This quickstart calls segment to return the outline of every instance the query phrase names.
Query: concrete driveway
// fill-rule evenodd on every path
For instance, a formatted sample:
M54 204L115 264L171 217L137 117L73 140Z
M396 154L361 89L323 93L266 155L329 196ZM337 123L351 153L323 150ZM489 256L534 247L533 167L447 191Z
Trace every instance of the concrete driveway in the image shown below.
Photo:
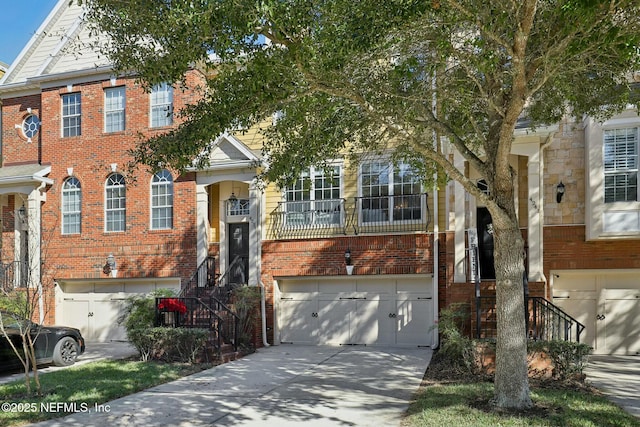
M607 395L610 400L620 406L626 411L640 419L640 356L608 355L594 355L589 357L589 362L585 371L588 381Z
M413 394L418 388L432 355L431 349L418 349L355 347L326 347L281 345L262 349L241 359L132 395L115 400L100 408L103 412L76 413L61 419L35 424L39 426L195 426L206 425L229 426L305 426L395 426L399 424Z

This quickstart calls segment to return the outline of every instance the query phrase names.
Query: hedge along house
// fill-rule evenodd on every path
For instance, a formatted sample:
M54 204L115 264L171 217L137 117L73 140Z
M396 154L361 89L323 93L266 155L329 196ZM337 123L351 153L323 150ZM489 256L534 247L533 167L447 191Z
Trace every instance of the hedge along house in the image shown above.
M2 265L8 282L5 286L41 288L38 321L79 326L88 342L125 339L124 331L116 322L126 296L144 294L159 288L180 288L196 269L196 186L194 174L179 175L168 169L151 172L145 170L127 171L128 151L138 142L138 132L148 137L177 125L176 113L197 94L192 90L180 90L161 84L147 94L132 78L113 75L104 60L85 46L91 40L80 19L81 9L62 0L56 6L7 71L0 84L2 103L2 163L0 169L0 199L2 207ZM187 78L188 85L193 88L201 79L195 70Z

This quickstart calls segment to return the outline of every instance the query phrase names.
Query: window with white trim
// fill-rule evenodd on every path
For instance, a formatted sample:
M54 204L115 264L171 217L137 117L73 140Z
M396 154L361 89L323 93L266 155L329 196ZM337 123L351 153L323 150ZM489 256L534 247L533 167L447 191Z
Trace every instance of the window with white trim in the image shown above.
M152 179L151 188L151 229L155 230L168 229L172 229L173 215L173 178L171 174L168 170L164 169L156 173Z
M360 189L361 193L360 216L362 223L373 223L415 220L420 220L422 216L422 202L421 185L419 177L415 170L409 164L400 163L395 166L383 159L362 163L360 175Z
M150 117L150 125L152 128L159 127L164 127L172 125L173 121L173 90L172 86L166 83L162 83L153 87L150 96L150 104L151 108Z
M607 203L633 201L637 201L638 171L639 127L629 127L627 128L609 129L604 131L603 155L604 169L604 202Z
M71 94L66 94L62 95L62 136L65 137L81 136L81 97L80 93L73 93Z
M74 177L70 177L64 181L62 188L62 204L61 208L62 212L62 234L79 234L81 230L81 186L79 180Z
M284 193L286 218L286 225L292 227L316 224L321 225L337 225L342 223L341 174L341 167L337 165L332 165L328 169L312 168L303 172L298 180L292 185L286 188Z
M110 175L107 179L105 187L105 231L110 232L120 232L125 231L126 223L126 189L124 177L120 173L115 173Z
M125 131L125 87L116 87L114 88L106 88L104 93L105 97L104 102L104 131L107 133L112 132Z

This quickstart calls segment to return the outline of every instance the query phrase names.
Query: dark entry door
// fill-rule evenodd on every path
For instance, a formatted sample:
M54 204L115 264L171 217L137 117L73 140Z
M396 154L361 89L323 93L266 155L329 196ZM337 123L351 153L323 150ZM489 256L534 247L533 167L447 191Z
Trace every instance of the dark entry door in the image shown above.
M249 276L249 223L235 223L228 225L229 237L229 243L228 247L229 251L228 263L229 273L229 282L233 284L247 284Z
M486 207L481 207L477 209L478 246L479 252L479 259L481 279L486 280L495 280L494 253L493 227L491 215Z

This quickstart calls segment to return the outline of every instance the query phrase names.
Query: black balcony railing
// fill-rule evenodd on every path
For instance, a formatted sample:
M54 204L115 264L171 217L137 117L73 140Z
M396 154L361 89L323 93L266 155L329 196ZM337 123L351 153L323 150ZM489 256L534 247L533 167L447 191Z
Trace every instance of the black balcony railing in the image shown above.
M402 232L426 232L430 223L430 213L428 205L428 194L418 194L389 196L355 197L351 203L344 199L334 199L307 201L280 202L277 207L271 214L271 237L275 239L318 238L352 234Z
M347 217L345 209L345 199L329 199L316 201L302 201L280 202L277 207L271 214L272 223L271 224L272 236L277 239L325 237L335 235L346 234L346 223Z
M580 342L580 335L586 327L553 303L541 297L526 297L526 308L525 319L527 336L534 340L556 340ZM481 296L476 298L476 339L495 339L497 335L497 309L495 296Z

